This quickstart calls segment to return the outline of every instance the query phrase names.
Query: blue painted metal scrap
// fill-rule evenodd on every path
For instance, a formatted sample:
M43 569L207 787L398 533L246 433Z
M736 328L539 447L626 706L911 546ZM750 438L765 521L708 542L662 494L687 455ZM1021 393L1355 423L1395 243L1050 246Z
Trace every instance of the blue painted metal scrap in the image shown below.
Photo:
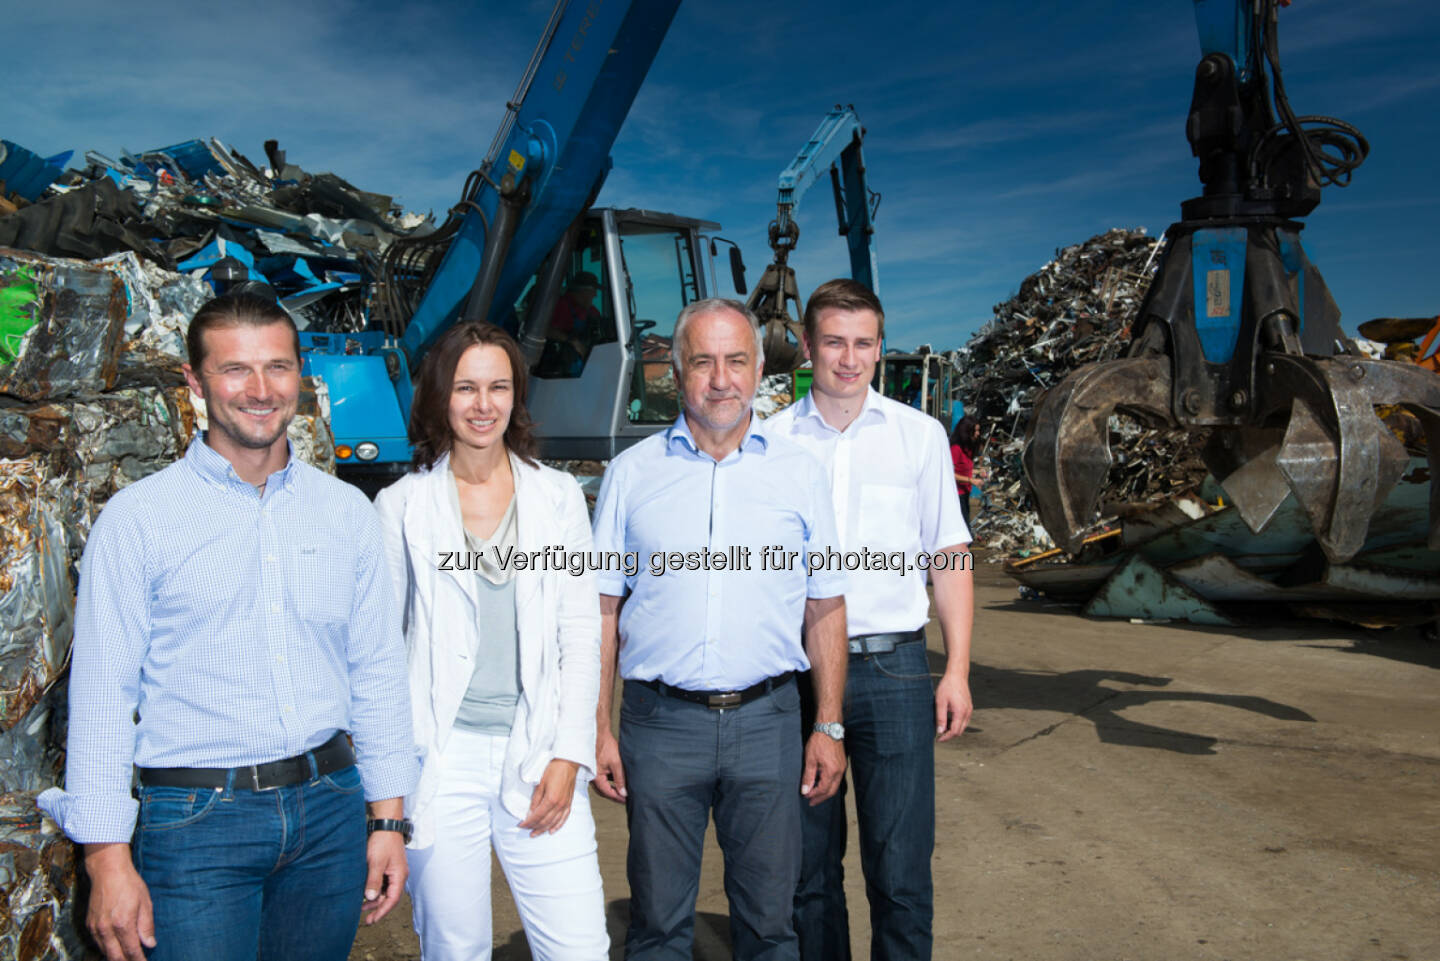
M40 196L63 172L63 167L55 165L24 147L7 140L0 140L0 181L4 181L6 190L31 202L38 200Z

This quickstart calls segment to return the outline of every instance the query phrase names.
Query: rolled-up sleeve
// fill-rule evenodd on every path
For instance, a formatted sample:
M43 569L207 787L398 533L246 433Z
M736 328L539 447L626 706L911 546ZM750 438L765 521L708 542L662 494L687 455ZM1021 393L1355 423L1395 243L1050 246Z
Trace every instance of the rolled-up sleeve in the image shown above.
M141 504L121 493L101 512L88 539L82 559L70 673L65 789L51 788L40 795L36 803L77 843L130 842L138 808L131 792L141 672L150 640L150 563Z
M419 765L413 740L404 644L391 571L387 563L377 514L363 498L355 512L356 581L347 640L351 731L366 799L372 801L404 796L413 792L418 781Z

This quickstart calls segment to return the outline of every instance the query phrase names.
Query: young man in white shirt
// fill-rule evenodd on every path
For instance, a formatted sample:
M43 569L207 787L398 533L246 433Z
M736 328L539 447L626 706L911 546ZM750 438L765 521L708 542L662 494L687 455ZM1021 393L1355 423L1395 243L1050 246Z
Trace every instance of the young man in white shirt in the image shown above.
M804 312L804 344L815 371L810 393L764 423L767 434L793 440L816 455L828 472L842 552L860 554L861 568L850 573L846 596L850 659L844 702L844 738L855 787L862 866L871 908L872 958L925 961L931 957L933 902L930 862L934 844L934 739L948 740L963 732L972 711L968 674L973 601L968 529L962 518L944 426L926 414L880 395L869 386L882 353L884 311L874 293L852 280L833 280L816 289ZM803 810L803 861L793 911L803 959L850 959L842 874L846 827L843 784L834 799ZM942 676L932 690L924 633L929 607L925 587L928 570L946 652Z

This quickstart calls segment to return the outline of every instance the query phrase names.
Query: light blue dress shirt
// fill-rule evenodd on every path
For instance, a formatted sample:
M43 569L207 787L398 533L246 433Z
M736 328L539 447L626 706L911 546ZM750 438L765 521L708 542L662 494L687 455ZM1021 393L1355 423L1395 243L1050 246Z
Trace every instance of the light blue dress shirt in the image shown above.
M847 579L838 564L808 568L808 553L834 554L838 543L826 474L818 462L798 445L784 439L763 437L754 416L738 449L719 461L699 450L682 414L675 424L620 454L607 469L596 504L594 527L596 550L639 553L639 571L632 576L612 570L596 575L600 593L628 597L621 611L619 669L625 679L654 680L689 690L739 690L784 672L810 668L801 642L805 600L843 595ZM652 566L658 562L680 561L680 570Z
M228 461L197 437L181 461L116 493L96 521L83 555L71 671L66 789L51 788L38 802L77 843L129 842L137 808L131 796L132 763L139 766L227 768L262 763L300 754L346 729L352 735L367 800L406 796L416 785L419 767L411 735L404 646L376 514L360 491L294 458L268 478L263 495L237 475Z

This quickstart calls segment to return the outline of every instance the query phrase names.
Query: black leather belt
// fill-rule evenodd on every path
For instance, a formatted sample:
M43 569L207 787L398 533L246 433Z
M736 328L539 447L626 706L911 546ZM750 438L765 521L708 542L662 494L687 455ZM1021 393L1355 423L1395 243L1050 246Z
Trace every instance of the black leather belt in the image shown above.
M662 695L699 704L714 709L738 707L790 682L794 676L792 672L786 672L780 675L762 681L745 689L736 691L696 691L674 687L657 680L638 680L633 682L651 689Z
M200 768L136 768L141 785L222 789L231 783L235 789L263 791L304 782L354 765L354 753L346 733L341 730L325 743L303 754L267 763L230 769Z
M892 653L899 645L925 641L925 633L923 627L909 632L884 633L861 635L850 637L848 643L850 655L862 655Z

